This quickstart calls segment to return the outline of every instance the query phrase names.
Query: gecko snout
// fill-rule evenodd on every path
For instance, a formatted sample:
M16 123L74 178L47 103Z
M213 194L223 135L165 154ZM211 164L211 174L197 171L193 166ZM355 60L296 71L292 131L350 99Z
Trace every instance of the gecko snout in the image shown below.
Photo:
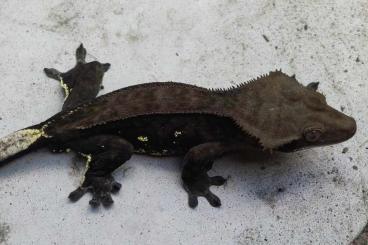
M353 118L341 113L340 112L339 116L332 121L331 129L329 131L326 138L327 138L327 142L332 143L339 143L347 140L354 136L357 130L357 126L356 122Z

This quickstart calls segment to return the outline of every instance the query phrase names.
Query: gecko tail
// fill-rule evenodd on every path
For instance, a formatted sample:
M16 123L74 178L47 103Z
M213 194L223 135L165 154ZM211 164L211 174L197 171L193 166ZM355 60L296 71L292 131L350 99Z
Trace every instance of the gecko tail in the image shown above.
M42 129L37 126L33 126L28 128L17 131L6 136L0 139L0 164L10 159L12 159L40 145L43 139L47 137Z

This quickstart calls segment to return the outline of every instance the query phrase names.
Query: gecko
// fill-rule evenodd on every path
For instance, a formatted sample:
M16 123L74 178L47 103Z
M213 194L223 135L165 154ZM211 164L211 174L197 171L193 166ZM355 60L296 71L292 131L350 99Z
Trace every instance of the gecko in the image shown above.
M188 203L191 208L198 206L198 197L204 197L213 208L221 206L220 198L210 191L210 186L222 186L227 180L221 176L209 176L208 172L212 167L215 160L227 154L243 152L250 148L268 151L292 152L312 147L331 145L346 141L354 135L357 127L354 119L328 105L325 96L318 91L318 81L305 86L298 82L296 78L277 70L252 80L229 88L213 89L175 82L155 82L135 85L123 88L97 97L104 74L110 69L110 64L96 61L86 62L86 50L82 44L76 49L76 65L65 73L53 68L43 69L47 76L60 82L65 92L65 100L61 111L43 122L14 132L0 140L0 163L6 163L28 152L44 147L53 152L73 151L86 157L87 167L82 184L69 194L69 199L74 202L78 200L88 191L93 195L89 203L92 207L104 206L108 207L113 204L112 193L117 193L122 186L111 176L114 171L131 158L132 154L145 154L153 156L180 156L184 164L181 175L183 186L188 195Z

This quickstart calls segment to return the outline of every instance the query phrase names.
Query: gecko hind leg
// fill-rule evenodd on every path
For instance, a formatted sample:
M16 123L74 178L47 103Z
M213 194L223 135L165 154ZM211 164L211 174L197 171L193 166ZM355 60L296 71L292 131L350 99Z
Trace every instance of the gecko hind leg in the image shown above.
M61 72L54 68L44 68L44 71L47 76L60 82L62 88L63 88L65 96L64 104L61 110L71 109L79 105L90 101L95 98L102 87L102 81L104 73L110 69L110 63L101 63L97 61L86 63L85 59L87 52L82 43L77 49L75 53L76 59L76 64L73 68L66 72Z
M86 192L91 192L92 198L89 203L93 207L98 207L101 203L106 207L110 206L113 202L111 195L111 193L116 193L121 189L121 184L115 181L111 173L129 159L133 153L133 146L126 140L120 137L112 135L98 135L82 140L70 143L67 146L73 150L81 153L87 157L87 169L84 180L81 186L69 194L69 199L74 202L78 201Z
M64 73L63 73L58 70L54 68L44 68L45 73L48 77L58 81L61 83L61 87L64 89L65 95L66 97L70 92L73 87L74 87L74 83L73 79L64 79L66 78L70 78L70 74L69 75L68 72ZM76 59L76 65L80 64L84 64L87 62L85 61L87 52L82 43L80 45L76 50L76 55L75 53ZM70 69L69 74L70 72L71 71Z
M59 81L60 85L64 92L65 100L67 99L70 94L72 89L74 86L74 81L70 79L65 79L66 76L67 78L67 74L65 73L63 73L54 68L44 68L44 71L45 73L48 77L53 79Z
M208 176L207 172L212 168L213 163L216 158L220 157L231 150L233 148L231 146L221 142L209 142L196 146L189 150L184 159L185 165L182 173L182 177L184 188L188 194L188 203L191 208L195 208L198 204L198 197L201 196L205 197L212 207L220 207L221 203L220 199L214 194L209 189L211 185L220 186L226 183L226 179L220 176L216 176L212 177Z

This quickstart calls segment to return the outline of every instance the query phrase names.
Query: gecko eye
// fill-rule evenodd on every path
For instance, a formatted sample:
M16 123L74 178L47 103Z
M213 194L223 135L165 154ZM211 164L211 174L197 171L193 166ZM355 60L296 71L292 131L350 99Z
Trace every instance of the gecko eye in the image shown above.
M309 128L303 131L305 132L303 134L306 141L310 142L314 142L318 141L322 134L322 131L319 129L311 128Z

